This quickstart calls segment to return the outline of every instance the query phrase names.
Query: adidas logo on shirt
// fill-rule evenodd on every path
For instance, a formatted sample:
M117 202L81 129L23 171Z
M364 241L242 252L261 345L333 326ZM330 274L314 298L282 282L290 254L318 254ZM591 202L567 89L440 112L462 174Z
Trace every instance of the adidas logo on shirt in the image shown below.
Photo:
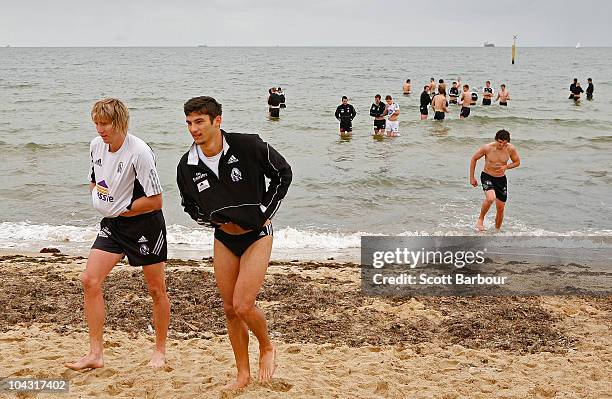
M141 237L138 241L138 243L145 243L149 241L145 238L147 237L142 236Z
M238 160L234 155L231 155L227 163L227 164L231 164L239 161Z

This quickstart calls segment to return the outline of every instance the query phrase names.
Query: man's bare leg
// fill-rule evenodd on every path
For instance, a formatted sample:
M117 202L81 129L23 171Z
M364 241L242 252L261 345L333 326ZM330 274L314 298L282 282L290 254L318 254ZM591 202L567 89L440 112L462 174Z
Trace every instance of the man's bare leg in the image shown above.
M156 336L156 346L150 360L149 365L156 368L165 366L166 341L170 317L170 305L167 293L165 281L165 270L164 272L165 262L143 266L143 272L148 286L149 292L153 300L153 318Z
M255 305L256 298L261 288L269 262L272 246L272 236L265 236L254 243L247 249L240 259L240 272L235 287L233 301L235 310L239 317L247 324L249 328L258 339L260 352L259 359L259 369L258 378L260 382L270 381L276 369L275 358L276 354L268 333L267 323L264 315Z
M476 227L479 231L485 231L484 225L484 221L485 217L491 206L496 199L494 190L486 190L485 193L485 198L482 205L480 214L477 222Z
M499 201L501 200L496 199L496 210L495 229L500 230L503 221L505 205L505 202Z
M238 389L247 386L250 382L250 369L248 351L248 346L249 338L247 325L239 318L234 309L233 300L234 290L238 276L240 264L240 259L215 238L214 243L214 259L213 263L216 283L223 301L224 310L226 317L228 332L235 358L237 370L237 376L235 381L223 387L223 389Z
M95 249L91 249L85 272L81 275L81 279L84 291L84 307L89 331L90 347L89 353L76 362L72 363L66 363L65 366L74 370L103 367L104 363L103 358L103 329L105 313L102 289L102 285L105 279L112 269L122 258L124 254L117 254Z

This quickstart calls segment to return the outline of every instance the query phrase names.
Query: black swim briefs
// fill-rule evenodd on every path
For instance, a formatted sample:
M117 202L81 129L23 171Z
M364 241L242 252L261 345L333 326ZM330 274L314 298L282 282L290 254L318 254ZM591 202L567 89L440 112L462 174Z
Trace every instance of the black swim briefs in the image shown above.
M166 261L167 257L166 226L162 211L160 210L132 217L125 217L103 218L100 224L100 230L91 248L107 252L126 255L131 266L144 266Z
M445 117L445 113L440 111L436 111L434 115L434 120L444 120Z
M464 107L464 105L461 109L460 114L461 117L467 118L470 114L470 108L468 107Z
M507 179L505 175L500 177L491 176L483 171L481 174L481 183L484 191L493 190L495 191L496 198L505 203L507 199Z
M483 98L482 103L482 105L491 105L491 99Z
M226 233L216 227L213 236L232 252L236 257L241 257L248 248L255 242L261 238L267 236L273 236L273 228L271 223L258 230L253 230L243 234L235 235Z

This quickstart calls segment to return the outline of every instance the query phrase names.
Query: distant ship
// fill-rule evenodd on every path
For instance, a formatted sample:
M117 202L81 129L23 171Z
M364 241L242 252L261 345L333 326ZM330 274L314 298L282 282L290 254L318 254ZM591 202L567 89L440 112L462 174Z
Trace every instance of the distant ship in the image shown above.
M575 48L577 49L581 48L581 47L580 43L577 43Z
M495 44L493 43L488 42L484 42L484 47L495 47Z
M207 45L205 44L201 44L203 45L198 45L198 47L207 47Z

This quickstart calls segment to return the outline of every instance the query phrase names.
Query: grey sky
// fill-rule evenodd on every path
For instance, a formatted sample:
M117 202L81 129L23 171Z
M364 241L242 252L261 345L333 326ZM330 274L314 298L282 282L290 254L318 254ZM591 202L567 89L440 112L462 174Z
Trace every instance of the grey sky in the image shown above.
M501 46L511 44L513 34L518 34L520 46L574 46L578 41L583 46L612 46L612 26L609 21L612 11L612 2L603 0L571 1L512 0L503 2L491 0L386 1L374 0L309 0L305 1L277 0L245 0L209 1L109 0L92 2L85 0L34 0L28 1L0 0L0 45L23 46L190 46L204 44L215 46L480 46L486 40Z

